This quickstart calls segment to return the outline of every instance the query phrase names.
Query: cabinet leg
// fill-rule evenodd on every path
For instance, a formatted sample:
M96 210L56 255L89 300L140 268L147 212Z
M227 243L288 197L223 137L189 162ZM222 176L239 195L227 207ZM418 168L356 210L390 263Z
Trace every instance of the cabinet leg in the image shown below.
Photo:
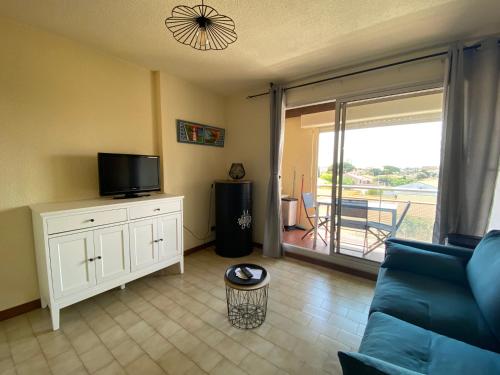
M184 272L184 262L182 258L181 261L179 263L179 270L180 274L183 274Z
M125 289L125 284L121 284L120 287L121 290Z
M51 306L50 310L52 325L54 331L58 330L60 326L60 309L55 307Z
M42 297L40 298L41 302L41 308L44 309L48 306L48 304L46 300Z

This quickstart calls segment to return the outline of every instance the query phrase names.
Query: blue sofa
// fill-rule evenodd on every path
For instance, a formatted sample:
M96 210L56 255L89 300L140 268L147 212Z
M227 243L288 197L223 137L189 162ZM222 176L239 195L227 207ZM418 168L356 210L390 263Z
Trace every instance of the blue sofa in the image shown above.
M500 231L490 231L480 242L475 249L471 249L395 239L389 239L386 243L386 258L380 270L367 326L358 353L338 352L344 374L500 374Z

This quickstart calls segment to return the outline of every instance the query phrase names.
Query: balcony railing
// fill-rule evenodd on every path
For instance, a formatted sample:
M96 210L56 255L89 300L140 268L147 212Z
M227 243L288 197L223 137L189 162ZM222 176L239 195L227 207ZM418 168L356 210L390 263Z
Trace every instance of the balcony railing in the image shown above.
M395 236L402 238L424 241L431 241L435 217L435 213L437 196L437 189L420 189L400 187L392 187L373 185L343 185L342 194L342 198L376 201L380 204L385 203L396 205L397 209L397 218L399 219L403 212L407 202L410 202L410 206L399 227ZM331 202L332 187L331 183L318 185L317 196L318 202ZM368 221L389 222L391 219L388 214L380 211L370 211ZM322 207L321 210L325 211L327 207Z

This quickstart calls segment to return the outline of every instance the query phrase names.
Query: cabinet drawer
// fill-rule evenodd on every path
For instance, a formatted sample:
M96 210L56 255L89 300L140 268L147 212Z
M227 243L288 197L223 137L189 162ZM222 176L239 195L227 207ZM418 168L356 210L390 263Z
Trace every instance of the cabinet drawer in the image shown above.
M169 213L179 211L181 210L181 201L172 201L170 202L165 202L148 205L143 205L130 208L130 218L135 219L147 217Z
M117 210L112 210L93 212L50 218L47 219L47 230L49 234L59 233L74 230L87 228L102 225L127 221L127 213L126 209L115 209Z

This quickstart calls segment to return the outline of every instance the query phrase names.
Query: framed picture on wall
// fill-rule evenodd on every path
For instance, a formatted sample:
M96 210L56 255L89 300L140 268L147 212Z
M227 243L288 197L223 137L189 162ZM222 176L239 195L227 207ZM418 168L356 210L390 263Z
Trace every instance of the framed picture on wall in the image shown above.
M220 147L224 147L225 135L225 129L201 124L193 122L176 119L177 133L177 141L181 143L197 144Z

